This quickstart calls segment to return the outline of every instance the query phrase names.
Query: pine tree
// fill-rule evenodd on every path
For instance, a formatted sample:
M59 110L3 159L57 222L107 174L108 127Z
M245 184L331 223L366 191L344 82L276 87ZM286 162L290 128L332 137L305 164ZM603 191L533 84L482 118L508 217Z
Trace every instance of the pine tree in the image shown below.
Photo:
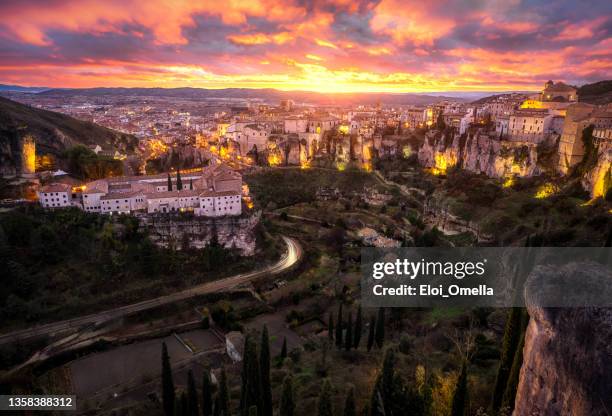
M280 355L281 360L283 360L288 357L287 356L288 352L287 351L287 342L286 335L283 340L283 342Z
M338 349L342 348L342 339L343 341L342 333L343 327L343 309L342 311L343 306L341 302L338 309L338 312L335 333L335 342Z
M223 368L222 366L220 379L219 384L219 392L217 398L217 403L215 407L215 412L220 416L231 416L230 411L230 399L226 373L224 366Z
M384 356L382 369L380 379L380 391L382 399L382 403L386 414L393 414L391 409L394 404L394 396L395 366L396 365L395 354L393 350L389 348L386 351Z
M197 392L194 378L192 370L188 370L187 389L187 394L188 410L187 412L189 416L199 416L199 408L198 403Z
M329 315L328 324L328 338L330 342L334 340L334 326L333 315L330 311Z
M354 388L351 387L346 398L343 415L346 416L356 416L356 410L354 392Z
M520 339L521 317L522 313L521 308L514 308L510 309L506 322L502 344L502 349L500 358L500 362L496 378L491 406L493 411L497 412L500 408L504 392L507 384L517 345Z
M453 394L451 407L451 411L450 416L466 416L468 413L468 397L467 374L467 363L464 361L461 368L461 372L457 381L455 389Z
M162 402L165 416L172 416L175 408L175 391L169 357L165 341L162 345Z
M212 383L209 370L206 368L203 374L202 389L202 416L212 416L213 410L212 387Z
M183 189L181 176L180 174L180 170L177 171L176 187L178 191L182 190Z
M294 416L295 405L293 393L292 379L290 375L288 375L283 382L282 394L281 398L279 416Z
M259 412L261 416L272 416L273 411L272 404L272 393L270 377L270 360L269 339L269 335L267 325L264 325L262 333L260 352L260 360L259 364L261 375L260 375L262 395L262 403L263 407L261 412Z
M370 320L368 338L367 349L368 353L372 348L374 343L375 335L375 331L376 321L374 315L371 315Z
M352 332L353 328L352 317L352 311L350 311L348 317L347 327L345 337L345 350L348 351L350 350L352 346L354 341Z
M318 416L333 416L332 402L331 393L331 385L328 379L325 379L324 383L323 383L318 401Z
M357 313L355 324L354 334L353 345L356 350L359 346L361 337L362 329L362 311L361 304L358 308Z
M170 174L168 173L167 181L167 185L168 191L172 191L172 182Z
M378 311L378 314L376 322L375 338L377 346L380 348L382 348L384 342L385 330L385 312L384 308L380 307Z

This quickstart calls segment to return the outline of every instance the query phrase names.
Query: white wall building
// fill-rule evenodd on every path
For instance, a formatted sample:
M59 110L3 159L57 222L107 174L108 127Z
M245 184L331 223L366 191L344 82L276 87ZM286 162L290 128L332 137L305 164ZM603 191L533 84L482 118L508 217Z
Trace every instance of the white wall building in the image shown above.
M69 185L61 183L53 183L43 187L38 193L40 203L43 208L55 208L70 207L72 204L72 187Z

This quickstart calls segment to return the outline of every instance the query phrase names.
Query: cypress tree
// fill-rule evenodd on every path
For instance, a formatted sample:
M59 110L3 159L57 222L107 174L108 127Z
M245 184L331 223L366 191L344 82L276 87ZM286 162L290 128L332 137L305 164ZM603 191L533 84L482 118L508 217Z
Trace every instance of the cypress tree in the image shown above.
M390 348L386 350L383 361L380 384L380 392L382 399L382 404L386 414L393 414L392 409L394 399L393 395L395 376L395 365L396 363L394 351Z
M284 378L282 392L279 413L280 416L294 416L295 405L293 393L292 379L290 375Z
M162 345L162 401L164 413L167 416L172 416L175 409L175 391L169 357L165 341Z
M168 173L167 180L167 185L168 191L172 191L172 182L171 178L170 173Z
M190 179L190 190L193 190L193 179Z
M220 416L230 416L230 402L229 389L228 389L226 372L224 367L222 367L221 371L219 391L217 398L217 404L215 407L215 412Z
M221 416L221 407L220 396L218 393L215 397L213 411L213 416Z
M372 348L374 343L375 335L375 329L376 323L374 315L371 315L370 320L368 338L367 349L368 353Z
M350 311L348 317L347 327L345 337L345 350L348 351L350 350L352 346L354 341L352 332L353 328L352 317L352 311Z
M284 337L280 355L281 360L284 360L286 357L287 359L287 341L286 337Z
M356 416L356 410L354 394L354 388L351 387L346 398L343 415L346 416Z
M385 330L385 313L384 308L380 307L378 311L378 316L376 322L375 338L377 346L380 348L382 348L384 342Z
M267 325L264 325L262 333L260 352L260 360L259 364L261 375L260 375L262 395L262 402L263 408L260 412L260 416L272 416L273 411L272 404L272 395L270 377L270 360L269 339L269 335Z
M198 403L197 392L194 378L192 370L188 370L187 387L187 401L188 405L187 408L187 412L189 416L199 416L199 408Z
M468 413L468 397L467 374L467 363L464 361L461 368L461 372L457 381L454 393L453 392L451 411L450 416L466 416Z
M182 392L180 396L177 399L175 403L174 414L176 416L188 416L189 414L189 409L188 400L187 396L185 392Z
M241 414L247 416L251 406L255 406L259 409L263 408L260 373L259 362L257 354L257 347L255 342L251 336L247 335L245 341L243 362L242 375L241 406Z
M177 416L182 416L184 415L183 404L182 398L184 394L180 395L179 396L175 402L174 409L174 415Z
M179 191L183 189L181 176L180 175L180 170L177 171L176 187Z
M202 416L212 416L213 412L212 386L212 384L209 370L206 369L203 374L202 389Z
M330 341L330 342L334 340L334 326L333 315L330 311L329 315L328 324L328 337Z
M342 338L343 317L343 309L342 311L343 306L341 302L338 309L338 315L336 324L335 335L335 340L337 348L341 349L342 345L343 336Z
M353 345L356 350L359 346L361 337L362 329L362 309L360 304L357 311L356 321L355 322L354 336Z
M492 411L497 412L500 408L503 396L508 380L509 375L514 358L516 348L520 338L521 324L521 317L522 313L521 308L514 308L510 309L506 322L502 344L501 356L492 398Z
M502 400L501 408L509 408L510 412L514 409L514 405L519 379L520 371L523 361L523 351L525 339L525 334L523 333L518 344L509 376Z
M331 385L328 379L325 379L324 383L323 383L318 401L318 416L333 416L332 402L331 395Z

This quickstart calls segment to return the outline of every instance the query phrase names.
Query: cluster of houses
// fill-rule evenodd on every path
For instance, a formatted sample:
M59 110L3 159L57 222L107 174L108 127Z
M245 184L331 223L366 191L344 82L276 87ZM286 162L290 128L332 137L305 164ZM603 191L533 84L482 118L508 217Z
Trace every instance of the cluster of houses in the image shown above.
M439 127L440 122L462 135L474 126L485 128L502 140L538 144L545 141L553 142L560 138L560 149L563 171L582 157L580 135L585 125L595 124L595 134L601 141L610 136L606 130L612 127L612 106L600 107L579 102L576 88L560 82L548 81L540 93L531 95L516 93L499 95L480 102L468 103L445 100L428 106L400 106L393 108L378 106L359 106L347 108L334 107L323 110L306 107L298 108L288 104L279 109L260 109L229 116L223 116L216 120L216 126L202 142L209 140L225 148L226 153L247 157L254 152L264 153L269 164L309 165L310 161L319 156L331 156L339 164L353 159L367 164L375 154L382 157L395 155L406 150L401 140L405 133L420 128ZM329 131L334 134L324 137Z
M146 213L150 214L180 212L191 212L195 215L212 217L235 216L242 214L242 175L223 164L216 164L204 168L187 171L157 175L117 177L101 179L78 186L62 183L52 183L41 188L38 194L40 204L46 208L58 208L74 206L82 209L87 212L109 214Z

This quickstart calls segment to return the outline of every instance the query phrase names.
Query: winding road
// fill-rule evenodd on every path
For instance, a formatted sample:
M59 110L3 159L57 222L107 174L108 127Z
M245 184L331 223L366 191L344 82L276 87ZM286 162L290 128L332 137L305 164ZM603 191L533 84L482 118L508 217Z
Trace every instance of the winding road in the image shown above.
M130 314L147 310L157 307L197 296L229 289L267 275L273 275L281 273L289 269L299 262L303 255L303 250L298 241L290 237L282 236L288 250L283 255L278 262L259 270L236 275L191 287L182 291L96 313L66 320L51 323L0 335L0 345L25 340L30 338L52 334L93 324L99 324L123 317Z

